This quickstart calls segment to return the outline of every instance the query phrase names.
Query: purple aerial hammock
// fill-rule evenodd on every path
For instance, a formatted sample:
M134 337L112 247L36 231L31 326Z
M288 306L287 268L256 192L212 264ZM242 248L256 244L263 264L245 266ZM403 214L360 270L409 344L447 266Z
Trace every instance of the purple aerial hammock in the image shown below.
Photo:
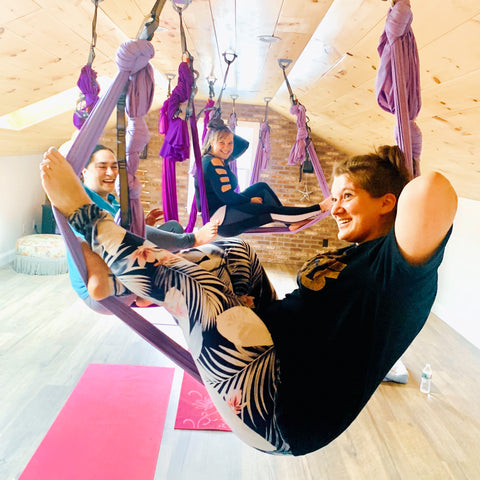
M178 220L178 204L176 188L176 162L184 161L190 157L190 137L187 121L190 125L191 137L195 160L195 169L199 179L199 193L203 225L209 221L207 203L201 165L201 153L199 144L194 105L193 99L196 88L195 84L198 74L193 67L193 58L188 50L182 18L182 12L191 2L186 2L182 8L173 3L174 8L179 15L182 52L183 60L178 67L178 81L169 98L165 109L166 125L164 141L159 154L163 158L162 181L162 200L165 221ZM191 206L189 219L184 231L192 232L195 226L197 215L195 199Z
M106 92L100 99L80 130L66 156L78 176L85 164L85 160L90 156L119 98L124 90L130 76L145 68L155 52L150 42L157 27L160 13L166 0L157 0L151 12L151 17L145 24L137 39L128 41L122 44L117 51L117 63L119 70L114 80ZM188 373L201 382L201 378L189 352L175 342L131 308L125 305L117 297L111 296L99 301L108 309L142 337ZM71 256L85 284L87 283L87 272L79 240L73 232L64 216L57 209L53 208L56 221Z
M412 177L420 175L419 162L422 144L422 134L415 121L421 107L420 77L419 70L419 59L416 42L411 26L413 16L410 5L410 0L396 0L387 13L385 28L380 38L378 49L380 57L380 64L376 80L376 93L379 106L386 111L396 115L396 123L394 134L397 144L404 154L406 166Z
M291 103L290 112L297 117L297 134L296 139L291 149L287 164L292 165L298 164L302 165L305 161L307 155L311 162L321 190L322 194L325 199L330 196L330 190L323 171L317 156L313 143L310 137L308 128L305 107L298 100L294 94L291 87L286 74L286 68L290 65L291 61L287 59L278 59L279 66L282 68L284 77L290 96ZM291 230L286 226L261 226L244 233L255 234L265 234L274 233L278 234L289 233L296 233L312 226L329 215L329 211L320 214L308 222L297 229ZM254 161L253 174L257 176L257 180L261 168L260 164L265 158L262 151L257 148L257 154ZM268 134L268 142L270 130L268 126L268 132L265 128L264 134Z
M265 105L264 118L260 125L259 132L259 139L258 143L250 180L250 185L258 183L261 171L266 169L269 165L270 153L271 149L270 138L271 128L268 121L268 105L272 98L270 97L264 97Z
M94 0L95 7L92 22L92 35L88 60L86 64L82 67L80 75L78 79L77 84L81 92L73 115L73 123L76 128L80 129L93 109L99 98L100 87L97 81L97 72L93 69L92 65L95 58L95 49L97 36L96 29L98 5L99 0Z
M117 55L117 63L119 70L108 90L98 101L79 132L66 156L76 173L80 174L85 162L93 150L119 98L124 90L130 76L147 67L149 61L153 56L153 48L150 41L158 25L158 18L166 0L157 0L151 12L151 19L145 23L144 28L137 39L126 42L120 46ZM190 354L166 335L117 298L110 296L100 302L147 341L200 382L201 378ZM391 93L401 70L392 65L398 61L399 55L392 55L390 60L385 62L391 64L379 78L377 85L382 84L383 89L378 89L379 102L384 109L388 102L384 99L393 99L393 106L386 107L400 117L400 111L405 111L402 95ZM57 209L53 208L57 224L73 260L85 283L87 282L87 272L79 241L69 226L64 216L59 213ZM387 23L391 20L407 25L402 36L407 36L411 44L412 36L409 26L411 21L409 0L398 0L389 12ZM410 118L398 120L411 127L420 107L418 81L414 78L411 83L417 88L409 87L407 92L418 96L415 100L403 99L414 107L410 109ZM419 157L421 141L416 136L412 142L412 156L416 163ZM403 124L398 126L399 143L407 144L408 130ZM418 67L418 58L415 47L409 58L415 63L402 69L416 72ZM393 41L393 49L381 41L379 52L383 56L386 50L397 50L397 45ZM296 121L303 125L305 109L299 108ZM308 150L314 169L316 156L312 145L312 153ZM196 127L195 117L191 117L191 123ZM395 105L395 94L400 97ZM295 97L289 88L292 100ZM299 102L292 102L292 110L295 105ZM316 171L317 177L322 172ZM148 75L143 77L145 81ZM297 138L301 142L303 138Z

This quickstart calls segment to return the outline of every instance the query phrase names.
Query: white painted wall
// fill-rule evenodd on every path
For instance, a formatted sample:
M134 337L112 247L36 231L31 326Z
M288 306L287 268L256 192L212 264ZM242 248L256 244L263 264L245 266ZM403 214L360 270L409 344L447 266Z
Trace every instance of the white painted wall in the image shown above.
M21 236L33 233L36 224L39 232L41 227L41 206L45 200L45 195L41 186L39 172L39 164L42 158L41 154L40 155L18 156L0 157L0 166L1 170L0 179L0 266L9 263L14 257L16 240Z
M480 202L466 199L460 198L453 232L447 247L444 260L439 270L439 288L437 298L432 311L480 349Z

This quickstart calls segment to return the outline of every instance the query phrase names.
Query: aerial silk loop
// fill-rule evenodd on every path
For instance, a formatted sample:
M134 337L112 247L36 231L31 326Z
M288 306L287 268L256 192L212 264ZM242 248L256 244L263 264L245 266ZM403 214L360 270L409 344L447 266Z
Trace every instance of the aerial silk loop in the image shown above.
M330 190L313 144L310 137L305 107L299 103L290 85L285 71L291 61L287 59L281 59L277 62L282 69L289 93L291 102L290 112L297 117L297 136L289 154L287 165L303 164L307 156L311 163L324 199L330 197ZM298 229L291 231L285 226L264 226L250 230L246 233L256 234L273 233L296 233L312 226L329 215L329 211L320 214ZM254 172L259 171L261 167L256 163L261 161L263 155L259 155L255 157Z
M268 107L271 97L265 97L264 99L266 103L265 108L264 118L260 125L259 134L259 138L250 181L250 185L258 183L261 171L266 169L269 165L270 153L271 149L270 138L271 128L268 121Z
M93 69L92 65L95 58L95 51L97 36L96 29L98 5L99 0L94 0L95 7L92 22L92 34L88 60L86 65L82 67L80 75L78 79L77 84L80 90L80 93L73 116L73 123L76 128L80 129L93 109L99 98L100 87L97 81L97 72Z
M164 141L159 154L163 157L162 182L162 197L164 216L165 220L179 220L178 213L178 205L176 185L176 163L188 159L190 155L190 134L195 158L195 170L200 179L199 191L202 214L202 220L205 225L209 220L206 195L201 164L201 153L199 144L194 105L194 98L198 74L193 67L193 58L188 51L182 17L182 12L191 2L187 2L183 8L178 7L173 0L171 0L175 10L179 15L182 50L182 56L186 59L179 65L178 74L178 82L163 106L167 124ZM184 231L192 232L195 226L197 215L197 208L194 200L191 207L189 219ZM185 109L185 118L182 118L183 109Z
M232 111L229 116L229 120L228 125L231 131L235 133L238 122L237 117L235 110L235 102L239 95L231 95L232 101ZM233 174L238 178L237 160L233 158L229 163L230 168ZM238 184L234 192L239 193L240 191L240 187Z
M152 56L153 48L148 40L151 33L148 27L155 24L152 20L142 31L142 38L128 41L121 45L117 54L117 63L119 70L113 82L106 93L99 100L83 126L79 132L66 156L67 160L78 176L92 152L130 76L145 68ZM111 296L100 302L142 337L163 353L175 363L201 382L201 378L190 354L166 335L132 309L124 305L118 298ZM85 284L87 283L87 272L79 240L71 229L66 219L57 209L53 208L56 221L71 256ZM166 0L159 0L152 11L158 16Z
M210 97L207 101L203 110L204 118L203 124L202 139L202 144L204 143L207 137L208 131L208 126L211 119L211 114L214 108L215 104L214 100Z
M167 73L166 76L168 81L168 85L167 98L164 102L160 110L158 129L158 134L164 135L167 133L169 124L168 119L168 109L169 99L171 95L171 83L173 79L174 79L176 75L171 73Z
M415 121L421 107L419 57L414 35L411 28L413 16L409 0L397 0L387 13L385 28L380 38L378 49L380 57L380 64L376 80L377 101L380 107L386 111L396 115L396 124L394 133L395 141L404 154L406 166L412 177L420 174L419 162L422 144L422 134Z
M235 108L235 104L236 100L238 97L238 95L231 95L232 101L232 112L230 113L229 120L229 128L235 133L236 128L238 124L237 114L236 113Z

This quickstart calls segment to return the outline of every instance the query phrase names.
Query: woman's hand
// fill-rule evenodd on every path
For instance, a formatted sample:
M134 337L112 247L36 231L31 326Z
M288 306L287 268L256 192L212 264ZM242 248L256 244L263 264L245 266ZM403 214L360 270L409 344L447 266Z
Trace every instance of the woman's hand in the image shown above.
M151 226L155 226L156 222L163 221L164 217L164 213L161 209L157 208L155 208L149 212L145 218L145 224Z
M253 197L250 199L250 203L254 203L261 204L263 203L263 199L260 197Z

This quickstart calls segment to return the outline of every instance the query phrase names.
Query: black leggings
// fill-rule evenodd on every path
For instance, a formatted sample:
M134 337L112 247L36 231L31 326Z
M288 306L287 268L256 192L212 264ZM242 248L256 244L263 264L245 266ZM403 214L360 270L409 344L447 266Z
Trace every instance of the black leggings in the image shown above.
M212 220L219 219L221 223L218 230L219 235L226 237L236 236L249 230L266 224L278 221L286 224L290 224L307 220L316 216L322 212L318 203L307 207L299 207L283 206L274 191L265 182L259 182L247 188L242 193L250 198L257 197L261 197L264 203L246 203L234 205L226 205L217 210L212 217Z

